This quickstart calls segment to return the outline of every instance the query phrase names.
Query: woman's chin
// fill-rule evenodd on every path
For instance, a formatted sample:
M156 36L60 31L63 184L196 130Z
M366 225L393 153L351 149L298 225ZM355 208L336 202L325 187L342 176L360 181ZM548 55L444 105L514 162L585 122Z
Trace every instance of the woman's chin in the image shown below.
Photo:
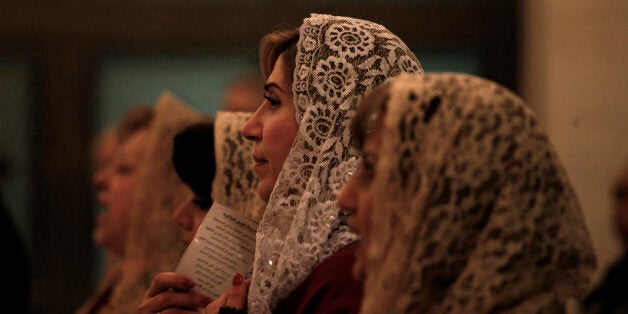
M358 281L362 282L364 278L364 272L362 267L361 264L356 261L353 265L352 268L352 277L357 281Z
M270 195L272 191L273 187L273 185L266 184L265 182L260 181L258 185L257 191L260 198L266 202L268 202L270 198Z
M364 271L364 266L362 258L360 256L360 247L356 252L356 257L351 269L352 275L353 278L358 281L363 281L365 272Z

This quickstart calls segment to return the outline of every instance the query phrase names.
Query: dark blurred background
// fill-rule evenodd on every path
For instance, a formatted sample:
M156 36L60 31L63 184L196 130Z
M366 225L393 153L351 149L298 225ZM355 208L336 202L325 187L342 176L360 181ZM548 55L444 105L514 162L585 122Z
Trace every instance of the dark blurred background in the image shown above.
M605 0L590 6L582 0L560 5L548 4L541 0L521 1L418 0L414 1L276 1L270 0L246 1L140 1L25 1L0 1L0 152L10 161L9 180L2 190L32 260L31 313L72 313L94 289L102 267L102 255L92 242L93 219L96 211L90 182L89 145L95 132L115 121L134 104L155 102L161 92L169 90L203 112L214 114L219 107L221 92L227 82L240 71L257 65L257 45L260 37L282 24L297 26L311 13L326 13L367 19L384 25L408 44L418 57L426 71L455 71L480 75L496 81L522 95L538 111L553 137L559 141L558 153L571 156L565 158L568 169L573 175L585 209L594 211L587 218L593 229L606 229L606 184L627 153L626 74L610 77L611 100L602 102L604 115L616 118L609 120L590 120L590 100L601 92L580 87L589 85L581 79L601 68L605 73L626 72L626 7L622 1ZM588 137L608 139L592 146L587 160L571 155L589 151L575 143L601 125L609 129ZM593 239L603 264L618 251L617 245L602 246L611 236L603 231ZM599 49L610 44L619 49L607 63L595 63L582 73L573 69L583 64L578 58L597 60L609 53ZM605 167L596 169L593 175L599 182L589 184L590 173L574 173L612 154ZM594 18L594 22L606 21L587 33L581 29L582 17ZM584 103L574 106L569 91L580 92L576 99ZM618 29L617 37L600 35L605 31ZM591 56L586 47L596 50ZM554 91L564 98L554 98Z

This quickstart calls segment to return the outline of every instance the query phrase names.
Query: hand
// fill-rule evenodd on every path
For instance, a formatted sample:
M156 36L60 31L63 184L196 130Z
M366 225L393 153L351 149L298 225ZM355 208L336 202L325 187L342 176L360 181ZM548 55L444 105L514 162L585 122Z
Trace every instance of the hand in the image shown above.
M246 313L246 303L248 291L251 282L251 278L244 280L241 273L235 273L233 278L231 287L226 291L217 299L208 305L205 311L205 314L218 314L221 307L228 307L232 309L231 313Z
M143 302L138 306L136 314L149 314L159 313L163 314L186 313L192 313L197 312L199 308L204 308L211 302L211 298L195 292L191 291L195 284L190 280L184 276L171 272L164 272L156 275L147 291L145 292Z

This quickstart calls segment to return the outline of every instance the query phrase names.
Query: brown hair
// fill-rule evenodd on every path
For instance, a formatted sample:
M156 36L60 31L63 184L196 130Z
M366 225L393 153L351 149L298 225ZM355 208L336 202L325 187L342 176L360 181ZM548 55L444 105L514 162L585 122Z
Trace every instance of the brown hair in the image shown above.
M364 97L358 102L358 107L355 115L352 120L351 129L352 138L359 149L362 149L362 146L366 137L370 131L374 123L382 114L386 112L386 105L389 99L390 85L385 83L366 93Z
M265 35L260 41L260 47L259 51L260 59L260 68L265 80L269 77L279 56L283 54L284 59L286 63L286 72L292 74L294 72L296 65L296 54L297 52L296 45L299 39L299 28L293 28L274 31ZM291 74L288 78L292 81L293 76Z

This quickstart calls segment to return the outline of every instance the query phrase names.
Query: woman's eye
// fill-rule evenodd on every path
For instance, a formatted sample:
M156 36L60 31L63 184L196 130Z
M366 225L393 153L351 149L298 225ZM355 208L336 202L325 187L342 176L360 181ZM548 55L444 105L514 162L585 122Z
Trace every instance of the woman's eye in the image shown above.
M279 100L266 95L264 95L264 97L270 104L270 108L272 108L276 107L280 105L280 101Z
M362 163L360 171L362 174L363 179L370 183L375 176L375 164L372 158L369 154L365 154L365 156Z
M356 176L359 178L359 183L360 181L363 185L370 184L373 179L375 175L375 170L374 165L366 160L364 160L358 171Z

